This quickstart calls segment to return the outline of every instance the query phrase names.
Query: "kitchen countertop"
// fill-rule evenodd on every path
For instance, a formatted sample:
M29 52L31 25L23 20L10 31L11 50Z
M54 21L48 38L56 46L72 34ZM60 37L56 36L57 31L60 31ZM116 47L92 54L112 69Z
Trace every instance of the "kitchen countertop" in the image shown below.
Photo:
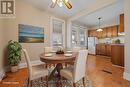
M110 45L115 45L124 46L124 44L112 44Z
M121 46L125 44L123 43L119 44L109 43L99 43L97 44L109 45L120 45Z

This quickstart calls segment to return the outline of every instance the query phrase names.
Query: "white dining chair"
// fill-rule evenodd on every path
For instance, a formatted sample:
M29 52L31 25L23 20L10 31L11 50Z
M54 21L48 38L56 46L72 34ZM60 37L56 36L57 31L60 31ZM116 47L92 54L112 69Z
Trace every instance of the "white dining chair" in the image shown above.
M73 47L72 51L75 52L79 52L81 49L81 47Z
M77 47L79 46L75 47L77 46L73 47L72 49L72 52L79 52L81 49L81 47ZM74 62L68 62L64 65L67 67L69 65L73 66L74 64Z
M53 48L51 47L44 47L44 52L47 53L54 51L53 50Z
M85 78L86 74L85 76L86 71L86 67L87 61L88 50L80 50L79 53L78 57L76 59L73 68L72 66L70 67L65 68L60 71L60 72L61 77L63 77L69 80L73 83L73 87L77 86L76 85L76 82L80 81L82 78L83 82L84 87L85 87Z
M29 75L28 82L28 86L27 87L29 87L29 86L32 87L32 81L36 79L46 77L46 81L47 87L48 87L48 70L43 68L43 67L38 66L34 67L33 68L28 54L26 49L23 49L23 53L25 57L27 65Z

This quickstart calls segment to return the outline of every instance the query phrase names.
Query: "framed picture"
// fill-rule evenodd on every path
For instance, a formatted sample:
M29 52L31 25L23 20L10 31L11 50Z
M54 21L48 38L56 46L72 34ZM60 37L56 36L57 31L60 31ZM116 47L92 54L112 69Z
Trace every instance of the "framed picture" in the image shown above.
M18 25L19 29L19 42L22 43L43 43L44 41L44 28L35 26L20 24Z

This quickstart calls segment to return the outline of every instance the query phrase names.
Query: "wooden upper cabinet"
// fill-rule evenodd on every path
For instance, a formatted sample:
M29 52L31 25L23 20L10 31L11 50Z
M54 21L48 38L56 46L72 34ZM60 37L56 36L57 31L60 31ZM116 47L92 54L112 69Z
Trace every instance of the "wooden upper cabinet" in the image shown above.
M95 30L93 30L93 37L96 37L97 35L97 31Z
M117 37L118 35L118 26L113 26L111 27L112 33L112 37Z
M105 28L103 28L102 34L102 38L106 38L107 36L107 29Z
M88 37L91 37L91 30L88 30Z
M124 14L121 14L120 17L120 22L119 33L125 32L124 31Z
M102 28L104 30L102 32L98 32L95 30L88 30L88 36L91 37L103 38L107 38L116 37L118 36L118 30L119 26L118 25L114 25L116 26L113 26Z
M91 37L96 37L97 35L97 34L96 30L88 30L88 36Z
M107 37L109 38L112 37L112 27L107 27L106 30L107 33L106 36Z
M97 37L99 38L103 38L103 31L101 32L97 32Z

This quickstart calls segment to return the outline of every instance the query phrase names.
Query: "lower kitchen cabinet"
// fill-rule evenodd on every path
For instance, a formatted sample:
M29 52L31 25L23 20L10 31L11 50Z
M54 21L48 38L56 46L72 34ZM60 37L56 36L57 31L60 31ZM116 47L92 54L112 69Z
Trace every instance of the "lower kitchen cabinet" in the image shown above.
M96 47L96 55L101 55L111 57L111 45L109 44L97 44Z
M124 45L118 44L114 44L116 45L111 45L111 49L112 53L111 58L112 64L120 66L123 66L124 68Z
M106 56L112 57L111 56L111 45L106 45Z

